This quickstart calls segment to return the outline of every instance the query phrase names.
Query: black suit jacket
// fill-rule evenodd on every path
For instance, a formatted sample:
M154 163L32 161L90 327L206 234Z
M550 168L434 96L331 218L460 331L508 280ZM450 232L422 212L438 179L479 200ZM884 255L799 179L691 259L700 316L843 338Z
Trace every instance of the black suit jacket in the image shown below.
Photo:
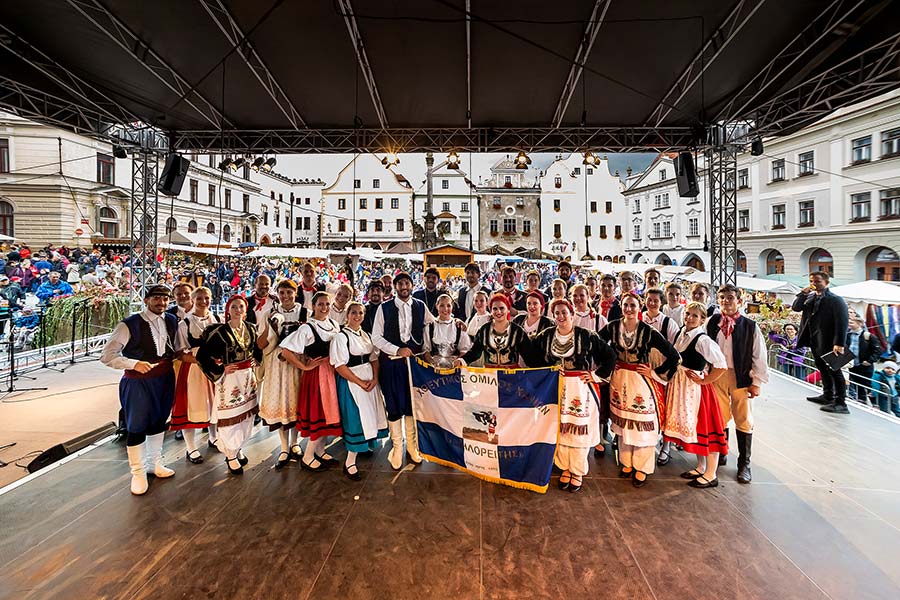
M860 331L858 354L858 358L860 362L865 362L874 363L879 360L885 349L877 337L864 329ZM846 337L845 348L849 348L850 342L850 332L848 331Z
M471 314L467 315L465 313L468 292L470 287L466 284L458 293L455 302L453 313L455 318L466 321L471 317ZM484 291L490 295L490 291L487 287L481 286L478 290ZM474 312L474 304L473 306L473 314Z
M844 346L848 329L848 307L843 299L826 290L821 296L816 307L816 293L798 293L792 305L792 310L802 313L797 344L797 348L810 347L816 354L821 355L831 351L834 346Z

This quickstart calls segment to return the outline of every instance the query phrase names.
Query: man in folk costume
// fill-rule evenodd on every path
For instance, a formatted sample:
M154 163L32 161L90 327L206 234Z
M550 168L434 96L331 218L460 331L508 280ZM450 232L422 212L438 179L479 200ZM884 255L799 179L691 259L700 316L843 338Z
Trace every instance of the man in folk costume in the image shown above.
M750 463L753 427L752 399L760 394L761 385L768 382L766 345L764 336L755 322L740 313L741 301L741 290L732 284L725 284L718 289L719 313L714 314L707 322L707 333L720 347L726 359L728 371L712 384L720 405L723 424L727 426L733 418L736 431L738 451L738 463L737 482L750 483L752 479ZM726 465L726 456L720 456L719 465ZM726 428L726 438L730 431Z
M248 300L249 307L245 321L261 327L267 320L272 311L274 305L278 303L278 297L270 292L271 284L271 279L268 275L260 274L256 277L254 293Z
M382 301L384 290L384 285L380 279L373 279L369 284L367 290L367 302L364 306L365 310L364 318L361 325L361 329L371 336L374 324L375 316Z
M134 495L143 495L148 489L148 473L160 478L173 477L174 471L162 465L162 447L168 419L174 402L175 378L172 361L175 350L177 318L165 312L170 298L170 289L164 285L153 285L147 290L144 300L145 309L140 313L129 316L116 326L101 355L101 362L110 368L125 370L119 386L120 402L124 411L127 430L126 446L132 478L130 488Z
M320 291L326 291L323 283L316 283L316 273L313 264L307 262L302 266L301 273L302 278L300 288L297 299L298 302L311 313L313 309L312 299L315 294Z
M407 452L414 463L420 463L422 458L418 451L416 425L413 417L409 381L409 368L406 359L421 353L424 337L424 327L435 321L435 317L428 311L424 302L411 296L412 280L408 273L402 272L394 276L395 299L380 305L373 325L372 342L381 352L379 359L379 379L385 399L392 449L389 455L389 462L396 471L402 465L404 428L407 439Z
M475 312L474 301L474 297L479 290L490 292L487 288L481 285L480 281L481 273L479 265L474 262L470 262L465 267L464 272L466 285L458 291L453 313L456 318L467 322Z
M619 301L615 296L616 284L616 280L614 275L606 274L601 277L600 284L600 295L598 303L598 307L601 314L609 322L622 318L622 313Z
M173 293L175 301L175 305L167 309L167 313L171 314L177 317L179 321L185 318L186 314L193 309L193 305L192 294L194 287L191 283L184 281L175 284L173 287Z
M558 263L557 270L557 277L566 283L566 296L568 295L568 291L572 284L571 277L572 279L572 265L567 261L562 261ZM552 282L551 285L543 290L545 296L548 300L553 297L552 290Z

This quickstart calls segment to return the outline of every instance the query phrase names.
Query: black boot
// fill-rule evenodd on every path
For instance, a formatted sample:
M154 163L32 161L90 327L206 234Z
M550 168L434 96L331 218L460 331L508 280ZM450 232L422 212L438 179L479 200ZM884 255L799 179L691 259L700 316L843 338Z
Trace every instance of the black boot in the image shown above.
M823 405L829 403L829 400L823 395L818 395L820 396L806 397L807 401Z
M738 449L739 454L738 459L738 463L737 482L746 484L751 482L752 478L750 464L752 438L752 434L743 432L736 430Z
M849 414L849 410L847 406L845 401L840 401L840 402L836 400L832 403L826 404L820 407L820 410L825 412L837 414Z
M720 454L718 461L718 466L725 466L727 463L727 454ZM730 429L726 428L725 433L726 441L728 441L730 446Z

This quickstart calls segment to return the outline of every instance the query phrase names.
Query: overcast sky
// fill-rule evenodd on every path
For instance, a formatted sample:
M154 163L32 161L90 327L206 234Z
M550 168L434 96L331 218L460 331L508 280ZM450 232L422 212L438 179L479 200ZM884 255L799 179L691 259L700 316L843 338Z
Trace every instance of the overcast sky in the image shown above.
M305 154L301 155L278 155L276 171L292 178L320 178L327 184L333 183L338 173L353 157L349 154ZM416 189L426 177L425 154L400 154L400 163L393 171L406 176ZM608 154L611 172L618 170L624 179L626 166L631 166L634 171L644 170L657 154L653 153L625 153L623 154ZM472 154L472 181L477 183L479 176L486 179L490 174L490 168L499 160L508 154L502 153ZM533 171L544 170L554 159L555 153L536 153L531 155ZM469 154L461 153L462 171L469 172ZM435 161L438 165L447 157L442 154L435 154Z

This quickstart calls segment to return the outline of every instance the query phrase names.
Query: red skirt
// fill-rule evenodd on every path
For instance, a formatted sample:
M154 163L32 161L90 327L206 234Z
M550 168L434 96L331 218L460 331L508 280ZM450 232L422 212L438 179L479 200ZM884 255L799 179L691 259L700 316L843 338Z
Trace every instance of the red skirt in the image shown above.
M191 393L200 394L200 390L189 388L188 381L189 374L194 370L199 373L199 365L191 363L182 363L179 369L176 381L174 403L172 410L170 422L170 429L174 430L189 429L199 429L208 427L208 421L196 422L190 421L188 414L188 408L189 396ZM202 399L208 403L208 399L211 395L210 390L203 389L208 397ZM210 388L212 384L207 384ZM204 382L206 382L205 375Z
M685 451L696 455L707 456L711 453L717 452L723 456L728 454L728 443L717 398L711 384L701 385L701 399L697 416L697 443L685 443L679 439L664 437L668 440L680 445Z
M329 436L341 436L343 432L340 423L328 423L322 401L322 390L319 381L319 370L324 367L317 367L314 369L303 372L299 387L298 410L297 409L298 419L296 427L300 432L301 437L307 437L312 441Z

